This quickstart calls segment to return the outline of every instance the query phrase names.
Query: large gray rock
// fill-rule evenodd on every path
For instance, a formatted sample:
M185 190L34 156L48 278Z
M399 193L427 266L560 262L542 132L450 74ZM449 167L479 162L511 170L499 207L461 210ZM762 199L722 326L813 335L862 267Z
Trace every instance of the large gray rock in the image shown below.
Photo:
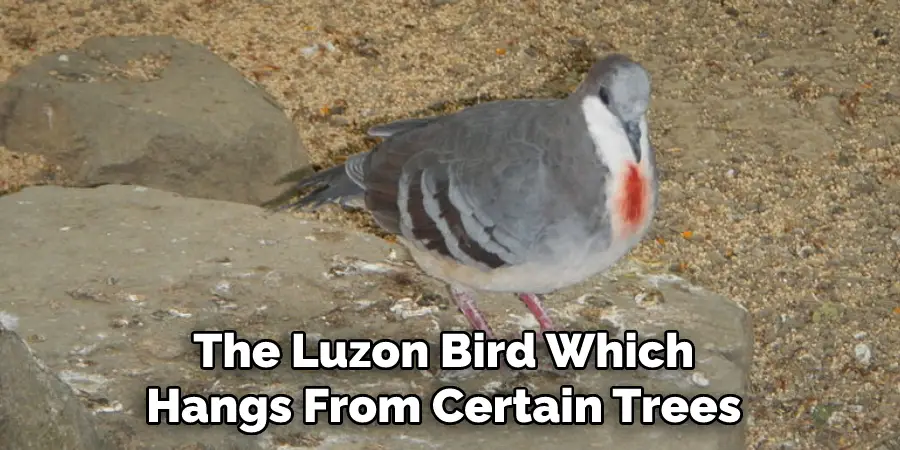
M585 330L638 330L643 338L673 328L696 343L696 371L574 371L565 373L486 371L443 381L428 371L291 371L288 359L274 370L201 370L198 347L188 341L191 330L231 328L247 339L271 338L281 341L294 329L325 338L424 338L436 346L439 329L467 329L464 319L446 303L444 287L411 269L396 246L375 237L308 222L286 214L269 214L254 206L186 198L153 189L112 185L93 189L38 187L0 198L0 253L9 257L0 258L0 313L18 317L21 334L35 337L34 349L50 366L85 393L106 427L134 448L242 448L401 449L442 448L447 449L576 448L744 450L744 421L741 425L618 426L616 404L607 398L612 385L643 385L650 394L746 394L753 340L746 312L737 304L672 277L645 274L643 267L626 262L605 275L547 298L561 327ZM421 426L302 425L302 403L292 424L271 427L259 436L242 436L231 426L149 426L145 423L146 387L178 385L187 393L286 394L299 398L304 386L327 385L342 393L400 393L421 395L425 400L446 383L457 383L469 394L507 392L520 385L534 393L558 394L561 384L572 384L579 393L596 393L608 400L604 425L559 427L507 425L503 426L441 425L426 414ZM510 295L485 295L480 302L499 335L512 338L524 327L536 326L518 301Z
M31 353L28 347L15 332L8 330L0 319L0 398L0 448L14 450L36 450L55 449L78 450L100 450L107 448L94 427L93 419L67 384L62 381Z
M42 56L11 77L0 89L0 144L14 151L42 154L61 166L76 185L137 184L173 191L189 196L258 204L282 193L273 183L281 175L305 168L309 161L295 128L273 99L218 57L201 46L169 36L142 37L99 37L86 40L81 47Z

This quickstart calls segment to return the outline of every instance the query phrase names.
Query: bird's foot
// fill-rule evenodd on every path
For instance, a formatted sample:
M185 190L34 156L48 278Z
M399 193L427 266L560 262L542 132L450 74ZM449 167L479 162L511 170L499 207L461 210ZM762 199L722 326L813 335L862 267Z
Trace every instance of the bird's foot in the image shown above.
M451 296L459 309L466 318L474 330L479 330L484 331L487 339L493 339L494 335L493 331L476 304L474 293L470 290L456 285L450 285Z
M495 336L490 326L476 304L474 292L459 285L450 285L451 296L458 308L466 318L474 330L484 331L487 339L494 339ZM541 332L538 336L539 341L543 341L543 332L555 330L555 326L543 304L543 297L537 294L522 293L518 296L537 320L540 326ZM438 379L442 380L463 379L474 375L478 372L472 369L454 370L446 370L440 369L433 375ZM569 371L555 369L551 365L539 364L537 369L524 371L539 375L549 375L566 378L570 378L575 375Z
M547 310L543 305L543 296L538 294L521 293L517 296L526 306L538 322L540 326L541 333L538 337L543 342L543 333L549 331L555 330L555 326Z

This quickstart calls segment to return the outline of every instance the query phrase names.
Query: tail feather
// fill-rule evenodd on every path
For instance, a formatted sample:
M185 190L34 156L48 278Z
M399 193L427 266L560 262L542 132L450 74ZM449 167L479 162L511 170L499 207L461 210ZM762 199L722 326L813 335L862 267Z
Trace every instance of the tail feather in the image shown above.
M276 211L305 208L309 206L315 209L326 203L337 203L346 206L348 201L360 198L364 193L363 188L355 182L347 173L345 166L343 164L321 171L300 180L289 191L294 194L309 188L314 187L312 191L302 196L296 198L275 208Z

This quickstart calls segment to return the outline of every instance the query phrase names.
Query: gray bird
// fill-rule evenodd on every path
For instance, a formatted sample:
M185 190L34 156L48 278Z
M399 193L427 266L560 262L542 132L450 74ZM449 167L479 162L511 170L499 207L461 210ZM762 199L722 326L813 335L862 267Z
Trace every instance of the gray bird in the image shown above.
M473 328L495 336L475 302L476 290L516 293L538 321L542 332L555 329L541 295L575 284L610 268L643 238L657 209L658 186L654 152L649 140L647 114L650 98L650 75L641 65L619 53L597 60L578 89L565 99L509 100L484 103L448 115L402 120L371 128L367 133L384 140L372 150L352 156L345 163L299 181L297 190L317 186L315 191L286 205L283 209L362 200L380 227L399 238L424 273L448 283L452 298Z

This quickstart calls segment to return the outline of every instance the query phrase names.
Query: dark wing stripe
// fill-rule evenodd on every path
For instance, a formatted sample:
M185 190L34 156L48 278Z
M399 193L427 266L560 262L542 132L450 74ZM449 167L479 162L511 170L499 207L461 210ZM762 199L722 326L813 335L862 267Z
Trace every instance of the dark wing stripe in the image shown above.
M412 234L415 239L422 242L426 248L447 256L452 256L452 255L442 234L433 220L431 220L424 207L424 199L421 184L421 178L420 174L415 174L411 177L408 194L407 212L409 213L412 223Z
M504 266L507 263L496 254L489 251L466 232L460 210L453 205L450 199L450 186L449 181L443 180L436 185L437 193L433 198L437 201L442 214L441 216L448 224L450 230L459 243L459 248L472 259L494 269ZM489 237L492 230L482 228Z
M463 263L478 263L490 268L497 268L507 264L500 256L487 250L467 234L459 211L450 200L449 189L449 182L444 179L437 180L427 172L419 170L409 172L398 181L381 175L390 171L366 174L366 202L376 221L388 231L419 242L427 249ZM406 194L406 207L404 211L397 210L402 206L398 200L403 189ZM409 230L404 230L402 218L407 215L409 219ZM493 227L485 227L476 221L489 237ZM422 179L427 179L430 184L423 189ZM471 214L471 219L475 222L475 217Z
M437 180L427 170L411 174L407 196L408 200L405 213L409 215L411 224L411 237L419 241L427 248L464 264L485 266L489 268L496 268L505 265L505 261L482 247L465 232L460 212L449 200L449 182L443 179Z
M481 248L486 252L495 255L506 264L514 264L520 262L519 256L525 251L520 240L513 239L495 224L491 218L480 210L472 207L474 200L467 196L459 190L447 189L448 199L454 208L460 211L459 215L466 235ZM455 177L449 176L449 184L454 186Z
M453 234L449 227L448 222L443 219L438 203L434 198L436 193L433 181L426 171L417 170L405 173L400 180L399 213L404 236L421 245L430 247L435 251L451 258L462 264L471 265L478 264L461 251L458 245L458 239Z

